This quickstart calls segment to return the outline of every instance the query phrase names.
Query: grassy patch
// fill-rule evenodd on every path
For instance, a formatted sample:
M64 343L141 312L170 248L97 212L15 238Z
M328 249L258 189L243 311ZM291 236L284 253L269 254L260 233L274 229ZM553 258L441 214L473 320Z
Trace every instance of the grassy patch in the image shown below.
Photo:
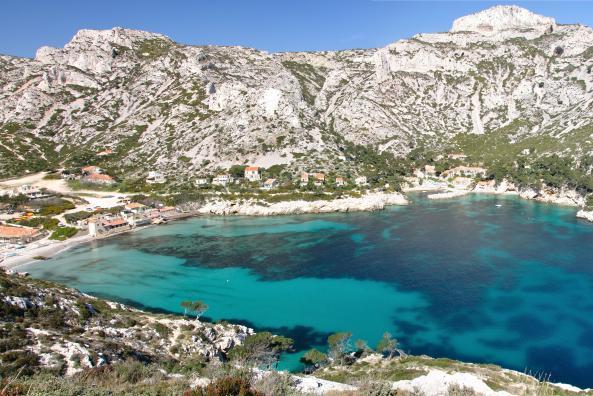
M51 235L48 239L63 241L72 237L77 234L78 230L76 228L72 227L58 227Z

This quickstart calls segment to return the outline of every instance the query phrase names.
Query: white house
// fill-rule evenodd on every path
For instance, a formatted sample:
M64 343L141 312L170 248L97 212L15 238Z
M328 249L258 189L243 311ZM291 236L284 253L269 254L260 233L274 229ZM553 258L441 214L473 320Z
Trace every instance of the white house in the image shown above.
M232 182L232 178L227 174L220 174L213 178L212 183L214 185L225 186L229 183Z
M152 184L161 184L166 182L166 180L163 174L159 172L155 171L149 171L148 176L146 180L147 183Z
M195 184L199 187L205 186L209 184L209 182L208 178L197 178L195 182Z
M425 175L433 177L436 176L436 167L433 165L425 165L424 170Z
M252 182L261 180L260 172L259 171L259 167L255 166L249 166L245 168L244 175L245 179L246 179Z
M276 187L277 187L278 183L277 184L277 179L272 178L268 178L264 183L263 188L266 190L270 190Z
M314 185L319 187L323 185L325 181L325 174L323 173L317 173L313 174L315 180L314 181Z
M300 184L303 185L307 185L309 181L309 174L306 172L302 172L300 175Z
M355 179L355 184L358 186L363 186L367 184L367 180L366 176L360 176Z
M18 188L14 190L12 195L24 195L31 200L35 199L39 199L51 196L37 187L28 185L23 185L18 187Z
M141 213L149 209L147 206L140 203L134 202L132 202L125 205L124 208L129 211L136 214Z
M336 177L335 181L335 185L338 187L341 187L345 185L345 181L343 177Z

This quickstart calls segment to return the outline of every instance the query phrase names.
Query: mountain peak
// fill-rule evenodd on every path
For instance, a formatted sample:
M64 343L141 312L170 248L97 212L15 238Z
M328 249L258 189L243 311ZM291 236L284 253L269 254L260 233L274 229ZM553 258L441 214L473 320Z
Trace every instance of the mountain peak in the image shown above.
M132 46L134 42L154 38L158 38L170 40L169 38L161 34L139 30L120 28L122 27L116 27L106 30L80 29L66 45L66 47L73 47L79 45L86 47L90 45L95 46L107 43L112 43L127 46Z
M499 32L510 30L518 31L525 30L535 30L543 33L551 30L556 26L555 19L536 14L524 8L516 6L506 6L498 5L482 11L459 18L454 21L450 32L458 32L467 31L479 33L485 35L495 34Z

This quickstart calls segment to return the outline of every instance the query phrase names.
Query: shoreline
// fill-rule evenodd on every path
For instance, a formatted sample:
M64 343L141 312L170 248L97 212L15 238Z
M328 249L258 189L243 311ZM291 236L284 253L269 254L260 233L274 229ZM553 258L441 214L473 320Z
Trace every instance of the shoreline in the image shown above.
M170 218L168 222L183 220L203 216L269 216L355 212L384 210L387 206L409 204L407 199L402 193L393 193L373 192L357 198L350 197L327 201L283 201L263 206L258 205L257 200L239 204L231 201L215 201L207 203L197 210L193 210L191 214ZM10 271L15 271L20 267L44 260L35 260L35 256L43 256L48 259L73 247L97 240L109 238L149 228L158 224L150 224L98 237L93 237L88 234L63 241L52 241L43 246L27 247L16 251L17 255L6 257L0 263L0 268Z
M20 267L38 262L46 261L50 259L54 256L74 247L87 243L117 236L123 234L139 231L157 225L151 224L143 226L129 229L102 236L98 237L93 237L87 234L62 241L54 241L42 246L32 247L27 251L27 246L20 251L26 254L18 254L14 256L7 257L2 261L0 261L0 268L9 271L14 271ZM35 259L36 256L42 256L46 258L42 260ZM185 217L178 220L186 219L189 217Z
M383 210L389 206L406 205L410 202L406 194L410 192L423 192L428 193L427 198L433 200L458 198L470 194L514 195L522 199L557 205L577 208L576 217L593 223L593 212L585 211L577 202L563 194L556 196L549 194L541 196L533 190L521 192L514 185L503 182L496 186L476 186L468 190L435 188L418 186L406 188L400 193L372 192L358 198L349 197L326 201L282 201L262 206L261 201L248 201L240 203L224 200L208 202L188 215L170 219L170 221L184 220L202 216L274 216L308 214L317 214L359 212L369 212ZM27 246L22 250L23 254L7 257L0 263L0 267L13 272L20 267L42 260L35 260L34 256L44 256L48 259L73 247L96 240L104 239L145 229L157 225L151 224L99 237L93 237L86 235L63 241L54 242L27 250ZM575 192L567 195L575 196Z

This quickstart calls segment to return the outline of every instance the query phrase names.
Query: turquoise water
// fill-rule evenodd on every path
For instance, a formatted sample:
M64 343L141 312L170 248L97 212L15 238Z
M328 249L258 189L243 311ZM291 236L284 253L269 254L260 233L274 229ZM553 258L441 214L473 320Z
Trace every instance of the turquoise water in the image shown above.
M33 276L60 282L92 294L155 310L181 313L180 301L199 298L211 306L205 316L211 320L227 319L295 338L297 353L324 343L328 335L337 331L349 331L373 345L386 330L394 334L409 353L451 357L471 361L497 363L512 369L550 374L553 380L593 387L593 225L577 220L573 209L525 201L512 197L474 195L443 201L430 201L418 195L408 207L393 207L382 212L253 218L243 217L212 217L191 219L77 247L49 260L26 268ZM284 367L295 368L299 353L283 359Z

